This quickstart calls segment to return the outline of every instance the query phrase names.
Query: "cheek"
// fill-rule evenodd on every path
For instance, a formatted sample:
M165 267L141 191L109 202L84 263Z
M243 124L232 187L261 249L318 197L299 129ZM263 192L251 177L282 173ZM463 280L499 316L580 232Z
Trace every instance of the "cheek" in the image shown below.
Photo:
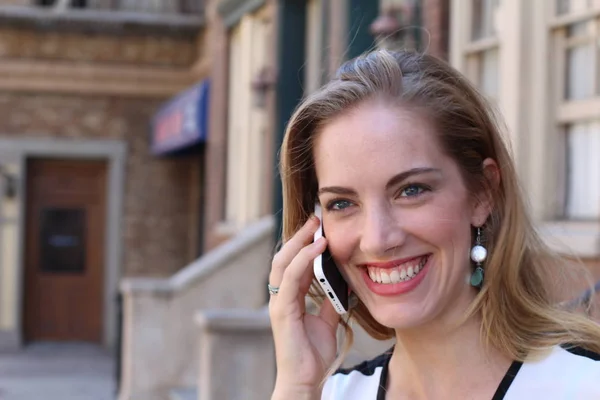
M326 234L328 242L328 250L335 260L338 266L342 267L348 264L358 246L358 238L352 236L352 230L349 231L341 228L337 229L333 229L327 230Z
M470 242L470 218L467 207L464 202L458 199L450 197L436 202L421 208L412 213L404 213L399 217L408 233L424 241L443 247L463 247Z

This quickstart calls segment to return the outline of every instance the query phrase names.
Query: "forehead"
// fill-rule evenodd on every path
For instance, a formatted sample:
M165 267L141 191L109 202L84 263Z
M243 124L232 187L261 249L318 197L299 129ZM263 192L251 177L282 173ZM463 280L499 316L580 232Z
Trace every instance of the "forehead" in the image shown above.
M420 167L432 167L441 168L450 161L442 152L435 137L436 133L431 123L417 111L395 106L390 106L380 103L375 102L362 105L351 112L339 116L324 126L317 136L313 150L317 175L321 187L323 180L366 177L371 180L379 176L386 178L408 169Z

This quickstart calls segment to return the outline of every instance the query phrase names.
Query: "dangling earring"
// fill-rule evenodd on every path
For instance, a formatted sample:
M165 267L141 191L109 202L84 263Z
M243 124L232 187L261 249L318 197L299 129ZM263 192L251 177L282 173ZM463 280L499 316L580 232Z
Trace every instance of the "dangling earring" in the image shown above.
M479 226L477 229L477 235L476 239L475 244L471 250L470 256L472 260L476 263L476 267L471 276L470 283L473 287L481 288L484 278L484 270L482 266L482 262L487 258L487 252L486 248L482 244L482 240L481 229Z

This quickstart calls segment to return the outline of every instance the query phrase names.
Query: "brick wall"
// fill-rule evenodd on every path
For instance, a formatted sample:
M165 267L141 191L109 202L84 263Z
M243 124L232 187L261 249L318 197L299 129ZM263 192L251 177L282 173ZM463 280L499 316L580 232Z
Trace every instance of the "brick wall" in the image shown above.
M179 158L160 159L150 155L148 133L149 121L159 102L155 100L144 100L36 94L0 93L0 132L2 136L14 138L50 137L73 140L82 139L117 139L125 141L128 147L124 209L123 239L124 243L124 275L164 275L172 273L189 262L194 252L189 239L191 230L197 229L197 185L200 169L199 158L195 156Z
M72 61L93 63L120 64L129 64L153 66L183 67L192 65L197 57L198 47L195 38L177 37L170 37L166 35L116 34L83 33L64 31L58 32L17 28L3 28L0 32L0 58L25 60L32 59L52 61Z
M166 98L145 97L131 93L127 96L88 93L85 85L81 84L81 90L62 93L47 91L42 93L19 87L0 93L0 135L12 138L50 137L69 140L88 139L115 139L124 141L127 145L126 179L122 232L124 245L123 276L165 276L173 273L196 257L198 234L201 165L199 155L157 158L149 153L149 130L151 117ZM0 30L0 60L15 61L33 64L42 61L52 65L66 65L76 69L81 66L88 72L98 66L111 66L113 71L123 67L157 67L165 71L185 72L193 66L201 49L194 35L174 35L169 32L147 31L109 30L105 32L98 28L90 32L64 27L51 29L41 24L30 27L5 25ZM111 86L110 77L104 77L107 86Z

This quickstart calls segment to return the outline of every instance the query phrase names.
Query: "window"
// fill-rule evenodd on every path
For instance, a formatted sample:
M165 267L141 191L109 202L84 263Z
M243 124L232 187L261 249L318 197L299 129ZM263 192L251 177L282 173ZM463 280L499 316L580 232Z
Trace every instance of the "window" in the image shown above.
M566 215L573 219L594 219L600 217L600 118L594 121L574 123L567 128L567 158Z
M50 273L85 273L85 258L86 250L85 241L86 213L84 209L78 208L67 209L65 208L44 208L40 214L40 243L41 247L40 268L43 272Z
M472 0L472 7L471 30L471 40L475 41L495 36L496 31L495 26L495 14L499 0Z
M227 148L225 202L225 220L221 226L224 234L233 234L264 215L265 196L269 194L267 172L270 165L268 157L269 139L267 133L267 120L266 109L262 106L258 106L254 98L256 94L252 90L252 83L264 67L268 66L268 48L270 29L270 19L256 15L245 15L230 32L229 43L229 76Z
M70 0L66 1L56 0L36 0L36 5L44 7L52 7L64 4L64 6L71 8L87 8L87 0Z
M600 3L598 0L555 0L556 4L555 5L556 9L555 10L556 15L559 16L569 14L575 14L592 10L595 8L597 8Z
M466 63L466 74L479 88L483 93L492 99L497 100L499 96L500 81L499 66L499 59L500 55L499 42L496 33L496 24L497 16L500 0L471 0L470 19L467 45L465 49Z
M564 204L558 215L568 219L589 220L600 220L600 33L600 0L556 0L551 27L556 63L554 74L556 85L557 120L558 134L565 136L563 141L566 145L566 156L563 165L565 172L562 176L565 180L559 187L565 187Z

